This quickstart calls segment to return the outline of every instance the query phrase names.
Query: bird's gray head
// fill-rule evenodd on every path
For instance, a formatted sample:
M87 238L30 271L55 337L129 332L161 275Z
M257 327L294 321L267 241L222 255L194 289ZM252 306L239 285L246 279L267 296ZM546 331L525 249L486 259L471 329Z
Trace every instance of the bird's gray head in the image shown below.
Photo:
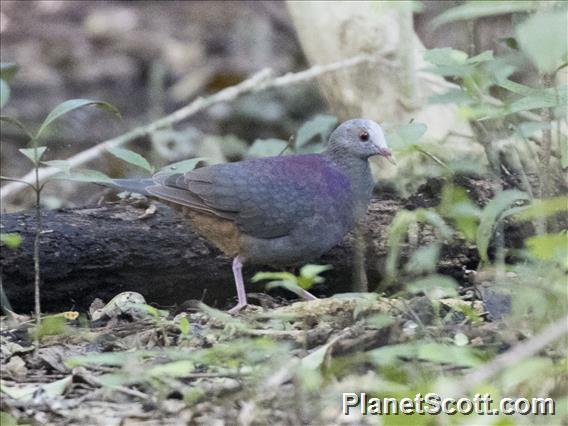
M380 155L392 161L392 155L390 150L387 145L382 128L374 121L367 119L352 119L343 123L333 131L330 137L328 150L331 152L353 155L360 158L365 159L375 155Z

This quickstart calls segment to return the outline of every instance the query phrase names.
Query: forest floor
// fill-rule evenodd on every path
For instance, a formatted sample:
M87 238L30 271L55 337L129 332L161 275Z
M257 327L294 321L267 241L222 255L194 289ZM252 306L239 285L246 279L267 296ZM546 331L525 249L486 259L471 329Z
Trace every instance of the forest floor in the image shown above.
M510 336L489 319L483 303L472 287L457 298L430 300L423 296L410 299L382 298L375 294L345 294L315 301L290 303L264 295L251 295L266 307L250 306L234 317L199 303L176 315L144 305L142 295L124 292L105 305L97 299L90 309L90 321L71 312L45 318L41 331L41 345L36 353L33 347L33 326L27 318L3 318L1 335L2 391L1 395L2 411L22 423L103 425L220 424L287 424L336 424L367 421L356 409L348 417L342 414L342 393L375 389L382 382L377 375L379 366L403 350L409 363L430 365L434 375L459 372L476 364L459 350L464 344L491 352L500 352L522 336ZM411 345L424 337L432 337L448 346ZM422 353L413 353L413 347Z

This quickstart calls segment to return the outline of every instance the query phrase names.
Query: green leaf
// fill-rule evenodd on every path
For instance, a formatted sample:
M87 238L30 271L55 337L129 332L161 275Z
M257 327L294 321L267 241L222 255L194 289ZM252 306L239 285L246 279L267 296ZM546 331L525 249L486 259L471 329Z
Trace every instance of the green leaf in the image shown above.
M47 147L43 146L39 146L35 148L18 149L23 154L36 166L38 165L41 158L45 152L47 148Z
M120 352L108 352L106 353L90 353L85 355L77 356L66 359L64 363L67 367L72 368L79 366L96 365L121 366L129 364L141 357L144 353Z
M442 191L442 198L438 210L442 216L453 221L456 228L469 240L474 240L481 211L471 200L464 189L456 185L446 184Z
M334 268L330 265L317 265L309 264L303 266L300 270L300 275L296 282L301 288L305 289L309 289L315 284L324 282L326 278L319 276L323 272Z
M391 316L387 314L374 314L364 317L365 323L375 328L380 329L391 325L396 322L396 319Z
M567 60L568 52L568 15L565 9L560 9L555 11L550 11L538 13L530 17L516 27L516 37L522 50L542 73L552 73Z
M514 218L520 220L531 220L539 218L543 218L552 215L565 211L568 211L568 197L563 196L541 200L534 200L528 205L521 208L521 210L513 215Z
M53 178L64 180L67 180L80 182L97 183L108 183L112 184L113 180L109 177L103 173L95 170L83 169L74 169L67 175L57 175Z
M522 360L509 366L501 372L500 380L506 388L510 389L524 382L528 385L532 385L536 381L543 377L547 377L555 366L551 358L533 356L525 360Z
M30 138L28 139L33 139L33 137L31 134L23 124L18 120L10 117L4 116L0 116L0 121L7 123L19 128L21 130Z
M433 95L428 97L428 102L432 104L442 104L453 103L457 104L466 105L473 103L475 101L465 90L461 89L451 89L447 92L443 94L437 95Z
M158 309L150 305L143 303L139 303L127 302L120 308L124 312L135 312L137 311L141 313L147 314L157 320L161 317L165 317L168 315L168 311Z
M410 225L416 222L416 217L413 212L406 210L402 210L397 213L388 228L388 245L389 249L386 261L386 268L387 276L391 279L395 277L396 273L403 240Z
M301 359L301 367L306 370L311 371L319 370L324 362L326 354L327 354L330 346L331 346L332 342L325 344L314 350L308 355Z
M568 138L567 138L563 136L560 140L560 144L561 162L561 167L564 169L568 168Z
M227 326L227 325L237 330L243 330L249 328L243 322L227 313L214 308L210 307L203 303L199 303L199 309L213 319Z
M14 75L15 75L19 68L17 64L13 63L0 63L0 79L7 81L5 82L9 82Z
M387 278L392 279L395 277L403 240L410 225L420 222L429 224L436 228L442 238L450 238L452 235L452 231L439 214L432 210L426 209L418 209L413 211L403 210L398 212L392 221L389 227L388 245L389 249L386 261L386 266Z
M497 85L510 91L517 94L525 96L529 96L536 92L538 89L533 88L513 81L508 79L504 79L499 81Z
M53 160L49 161L41 161L41 164L51 167L57 168L64 172L65 174L69 175L70 173L71 166L68 161L62 160Z
M289 272L258 272L252 277L251 281L254 283L265 280L273 280L292 281L296 281L297 277L293 274Z
M277 156L284 152L287 146L288 146L288 142L283 140L277 139L256 139L249 149L247 155L253 157L264 157Z
M414 294L422 292L432 299L436 299L448 296L452 297L457 295L458 283L451 277L437 274L433 274L421 279L415 280L406 285L407 290Z
M474 350L470 347L463 347L430 342L422 342L406 343L386 346L372 350L367 353L374 362L381 365L389 365L397 362L399 357L427 360L438 363L469 367L479 365L481 361Z
M0 79L0 108L4 107L8 101L10 96L10 88L7 83L4 79Z
M483 262L489 262L487 251L495 227L500 218L501 214L513 203L520 200L528 200L529 196L523 192L515 190L506 190L496 195L485 207L481 213L480 222L477 231L476 240L480 257Z
M103 374L97 377L97 380L100 385L104 387L113 388L119 386L123 386L135 384L139 382L142 377L139 375L135 375L125 372L121 371L116 373Z
M431 225L439 232L441 237L448 239L452 237L452 230L446 223L443 219L436 211L428 209L418 209L414 211L417 219L420 222L427 223Z
M525 138L530 138L538 131L550 128L550 124L543 122L527 122L529 121L520 123L517 127L518 132Z
M298 130L295 144L296 148L301 148L314 137L319 135L322 142L325 142L331 131L337 123L337 118L330 115L319 114L312 119L308 121Z
M19 424L18 423L17 419L8 413L1 411L0 412L0 424L3 426L16 426Z
M484 62L490 61L494 59L493 51L489 50L481 53L468 59L467 60L466 62L470 64L478 64Z
M451 66L462 65L467 62L468 55L463 51L450 48L436 48L427 50L424 54L424 59L434 65L441 66Z
M191 159L185 160L168 165L160 169L160 172L184 173L191 171L195 169L199 163L207 161L205 157L198 157Z
M182 316L179 320L178 327L182 336L188 336L191 328L188 318L186 316Z
M405 270L409 273L414 274L419 274L427 272L433 272L436 268L439 256L441 246L437 243L433 243L426 246L418 248L413 254L405 266Z
M31 401L34 395L41 393L45 395L46 398L53 399L54 397L62 395L67 388L72 384L72 377L71 375L61 379L50 383L38 385L32 384L28 384L21 386L8 386L3 383L0 389L2 393L4 393L14 399L21 401ZM5 426L3 422L1 426Z
M422 123L413 122L399 127L393 132L386 133L386 138L390 147L396 151L401 151L413 146L416 145L427 130L427 126Z
M568 85L539 90L535 90L532 95L524 97L510 104L507 110L508 113L513 113L541 108L554 107L568 104Z
M558 234L548 234L533 236L526 239L525 244L529 252L534 258L547 261L554 260L558 261L566 269L568 269L568 233L560 233Z
M83 99L73 99L61 103L50 112L42 124L36 134L36 138L39 139L46 128L50 126L52 123L63 115L82 107L92 105L96 107L112 113L120 117L120 113L117 108L110 104L105 102Z
M418 358L421 359L444 364L468 367L473 367L479 365L482 361L471 347L465 346L448 345L436 343L426 343L418 346Z
M146 369L143 374L147 377L154 378L168 377L177 378L187 376L192 373L195 369L195 363L189 360L180 360L167 363L157 365Z
M40 338L47 336L55 336L64 334L66 330L67 324L66 326L67 321L64 316L56 315L53 315L42 318L42 320L39 328L34 328L30 333L35 336L36 335Z
M147 171L151 174L154 172L154 168L150 164L143 156L133 151L127 149L116 147L110 147L106 150L114 156L128 163L141 168Z
M11 249L15 249L19 247L20 246L22 242L22 238L20 234L16 233L0 233L0 242L5 245L9 248Z
M312 279L320 275L322 272L333 269L334 268L330 265L322 265L308 264L303 266L300 270L300 275L303 277Z
M471 1L459 6L449 9L442 13L432 20L432 26L437 27L447 23L464 20L471 20L489 16L494 16L498 15L522 12L527 12L535 10L538 6L536 1Z

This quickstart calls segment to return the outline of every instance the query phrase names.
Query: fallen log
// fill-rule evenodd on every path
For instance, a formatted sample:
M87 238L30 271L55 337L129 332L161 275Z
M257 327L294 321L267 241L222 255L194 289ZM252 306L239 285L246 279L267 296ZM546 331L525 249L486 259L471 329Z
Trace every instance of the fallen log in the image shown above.
M187 299L201 299L210 304L221 307L232 305L235 294L230 259L194 232L178 213L159 203L155 203L156 208L148 210L148 204L121 202L92 207L42 211L43 230L40 244L42 309L46 312L59 312L71 309L85 310L96 297L107 300L123 290L140 292L149 303L165 306L178 305ZM33 241L36 228L35 211L27 211L2 215L1 232L19 232L23 239L22 245L14 251L3 246L0 257L2 281L7 296L16 312L31 312L33 305ZM373 200L363 226L363 234L366 241L366 273L371 288L375 288L380 281L387 252L387 229L396 212L408 205L409 201L385 200ZM353 274L353 253L354 237L351 233L341 243L319 259L308 260L309 263L331 264L334 269L325 273L326 283L315 288L314 293L319 295L350 291ZM473 267L479 262L475 248L457 240L443 251L439 269L461 280L463 274L462 265ZM263 284L250 285L250 279L258 270L269 270L268 266L246 265L244 271L248 291L263 291ZM426 230L421 230L418 243L426 243L434 239L434 235ZM413 201L414 207L421 207L432 202L427 196Z

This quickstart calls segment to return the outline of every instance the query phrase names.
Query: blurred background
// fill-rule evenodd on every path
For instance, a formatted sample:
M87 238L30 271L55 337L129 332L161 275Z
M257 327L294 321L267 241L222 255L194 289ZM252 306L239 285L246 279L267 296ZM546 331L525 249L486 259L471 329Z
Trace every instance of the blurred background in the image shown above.
M2 46L0 60L17 64L20 69L10 82L11 99L3 109L3 115L16 117L30 128L36 128L54 106L71 97L106 101L120 109L122 121L94 108L78 110L56 122L42 143L49 147L44 159L65 159L102 141L153 121L201 96L203 97L240 82L264 68L271 68L276 76L309 68L306 52L312 63L328 63L371 51L387 59L399 59L407 30L401 22L391 19L393 14L406 13L403 1L371 5L384 17L371 23L364 15L366 7L343 7L336 3L327 17L314 7L290 4L290 11L284 1L159 2L108 1L2 1L0 30ZM438 143L452 131L468 136L471 132L465 120L457 121L455 111L425 105L424 87L431 85L415 79L408 90L392 84L392 78L403 79L393 69L359 68L353 91L353 78L331 75L325 78L242 96L231 102L217 104L164 131L157 132L128 146L160 166L195 156L207 157L210 162L237 160L249 155L248 150L256 139L278 138L287 141L306 121L322 113L341 120L361 115L371 117L389 127L414 120L428 123L428 132ZM425 48L450 47L470 52L474 35L474 49L480 52L491 48L497 54L511 52L505 41L512 35L511 14L485 17L476 21L475 28L462 22L452 22L440 27L431 26L432 20L447 9L464 2L423 2L410 13L414 13L414 30ZM17 153L28 142L19 128L2 125L1 175L19 177L30 171L28 160ZM50 183L43 194L43 205L50 208L81 205L94 202L101 190L95 187L85 190L75 183ZM382 182L386 189L395 189L406 195L424 181L418 178L433 174L415 163L398 171L385 164ZM140 174L107 153L88 166L116 177ZM452 142L452 151L483 164L482 148L462 139ZM30 207L34 197L25 191L3 201L4 212ZM250 155L266 155L280 152L280 145ZM433 83L442 89L425 90L435 93L446 89L442 77ZM423 46L413 67L422 67ZM310 27L317 32L317 43L310 42ZM521 72L530 81L531 67ZM402 181L395 176L401 172L409 176ZM384 88L398 88L394 94ZM339 94L329 87L341 87ZM303 37L303 49L297 34Z

